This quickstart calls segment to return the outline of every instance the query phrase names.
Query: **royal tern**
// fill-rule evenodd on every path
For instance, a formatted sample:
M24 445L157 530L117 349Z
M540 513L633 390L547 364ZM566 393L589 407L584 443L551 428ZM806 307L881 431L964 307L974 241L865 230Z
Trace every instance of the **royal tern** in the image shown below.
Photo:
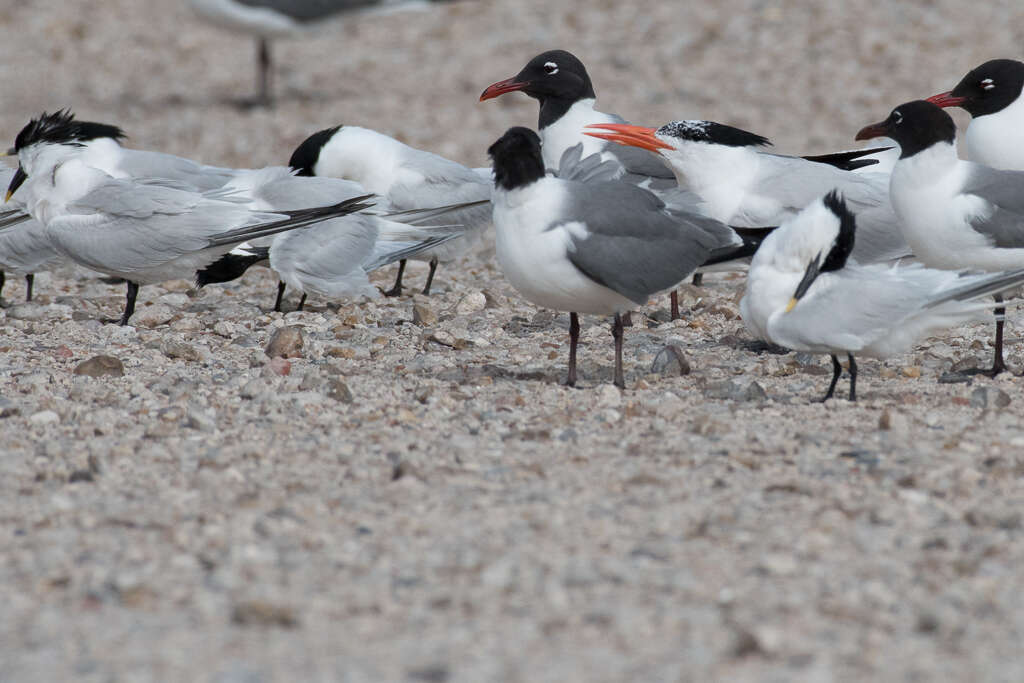
M899 230L899 222L890 204L887 174L855 173L799 157L765 153L762 148L770 144L767 138L738 128L710 121L675 121L656 129L625 124L599 124L588 128L587 135L654 152L675 175L680 185L699 195L707 214L730 225L747 227L777 225L832 189L839 189L858 216L860 227L854 258L861 262L885 261L909 255L910 251Z

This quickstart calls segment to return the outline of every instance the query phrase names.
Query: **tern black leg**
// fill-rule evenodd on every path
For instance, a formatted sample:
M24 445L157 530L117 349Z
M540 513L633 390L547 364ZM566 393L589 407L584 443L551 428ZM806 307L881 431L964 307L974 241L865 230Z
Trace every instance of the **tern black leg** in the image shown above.
M842 366L835 355L831 355L830 357L832 361L833 369L833 375L827 392L823 398L817 401L823 403L832 398L833 397L835 388L842 372Z
M856 401L856 390L857 366L854 357L852 353L848 353L850 381L850 385L849 400L852 402Z
M384 296L391 297L400 296L402 292L402 280L406 264L406 259L399 260L399 267L397 276L394 285L390 290L383 292Z
M693 286L702 286L703 277L703 273L698 272L693 274L692 281Z
M300 301L296 310L298 311L302 311L307 298L307 294L303 293L300 299Z
M578 314L574 312L570 312L570 324L569 328L570 340L568 371L566 382L566 386L572 387L576 386L577 374L576 362L580 328Z
M625 388L622 360L623 336L624 336L622 319L620 315L616 312L612 328L612 332L615 343L615 360L614 383L620 390Z
M34 276L33 272L25 275L26 283L26 302L31 302L33 294Z
M429 263L430 264L430 268L427 280L424 288L422 292L423 295L429 295L433 279L438 265L438 261L437 257L433 257Z
M277 312L281 312L284 293L286 289L286 285L283 281L279 281L278 287L278 291L273 311Z
M139 288L139 284L127 280L126 306L118 325L126 326L135 309L135 306Z
M678 293L674 288L670 295L670 311L671 315L670 319L673 321L681 318L679 308Z

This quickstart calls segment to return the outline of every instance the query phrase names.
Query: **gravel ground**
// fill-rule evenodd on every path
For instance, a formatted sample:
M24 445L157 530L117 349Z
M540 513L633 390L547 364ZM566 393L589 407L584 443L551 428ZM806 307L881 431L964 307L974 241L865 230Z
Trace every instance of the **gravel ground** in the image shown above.
M487 249L438 274L434 294L355 304L312 300L307 312L271 313L274 277L258 268L236 283L195 291L187 281L143 288L134 327L103 326L97 319L119 313L124 291L72 267L37 279L37 302L22 305L19 282L9 282L0 321L0 681L565 681L1024 680L1024 424L1024 388L1016 377L943 385L937 380L955 361L988 358L989 326L962 327L888 362L861 361L860 402L811 403L828 386L828 359L751 353L737 309L743 278L712 275L703 288L683 287L684 322L668 323L660 296L626 335L626 392L611 388L612 343L605 320L586 319L581 350L582 390L564 389L568 316L535 309L514 294ZM368 125L473 165L486 164L484 149L509 125L535 123L536 103L516 95L477 105L477 94L545 48L568 47L590 66L602 106L643 124L697 116L742 125L772 137L782 151L816 153L849 147L855 131L903 101L947 89L968 69L990 57L1021 56L1024 10L1018 2L808 3L731 0L715 3L464 2L429 12L335 24L306 42L279 43L278 108L242 113L231 102L251 92L251 42L200 25L181 2L28 0L3 7L1 130L8 140L39 110L71 105L84 118L117 122L133 144L231 166L281 163L307 134L337 122ZM1011 325L1008 362L1024 368L1024 344ZM668 344L684 350L688 375L663 352ZM426 267L411 264L409 283L420 284ZM288 359L266 355L271 339Z

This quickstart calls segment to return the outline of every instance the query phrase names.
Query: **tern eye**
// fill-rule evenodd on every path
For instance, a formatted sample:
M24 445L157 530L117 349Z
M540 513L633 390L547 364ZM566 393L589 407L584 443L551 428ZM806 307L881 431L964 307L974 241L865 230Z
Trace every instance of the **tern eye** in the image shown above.
M558 67L556 63L552 62L546 62L543 67L544 71L549 75L555 75L558 71Z
M994 81L990 78L986 78L980 82L980 86L982 90L990 90L996 88Z
M903 118L902 114L898 110L894 110L891 117L894 123L898 125L902 123Z

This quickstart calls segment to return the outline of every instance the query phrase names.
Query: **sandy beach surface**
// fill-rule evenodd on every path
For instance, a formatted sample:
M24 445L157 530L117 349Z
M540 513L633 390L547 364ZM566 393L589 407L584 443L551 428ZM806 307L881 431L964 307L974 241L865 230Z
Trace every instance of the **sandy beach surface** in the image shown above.
M133 327L100 324L121 311L124 289L71 266L37 277L35 302L25 305L21 280L8 279L0 318L0 681L430 681L1021 681L1024 672L1024 381L1011 375L950 385L938 380L956 362L989 359L991 325L955 328L900 357L860 362L859 402L815 403L830 379L828 358L751 352L738 309L744 276L726 273L680 290L685 319L667 323L667 297L655 297L626 336L626 392L611 387L612 344L606 319L584 318L579 389L565 389L568 315L536 309L510 289L487 246L439 272L431 296L419 295L427 266L410 264L407 296L364 302L310 300L305 312L272 313L275 278L258 267L237 282L198 290L185 280L143 287ZM69 106L82 118L120 124L133 147L166 151L220 165L255 167L283 163L307 134L340 123L368 126L473 166L486 166L486 147L511 125L536 125L536 102L517 94L478 104L483 87L514 74L540 50L565 47L587 63L603 109L647 125L705 117L770 136L779 152L813 154L852 148L854 133L901 103L950 89L967 70L992 57L1022 58L1024 6L1012 0L819 3L753 0L710 2L458 2L427 11L336 22L304 40L277 43L276 109L241 112L233 103L253 91L253 41L199 23L184 1L29 0L0 4L0 134L7 142L38 112ZM293 358L271 361L264 350L275 333L303 341ZM1024 346L1016 320L1009 325L1007 363L1024 370ZM82 361L108 355L113 375L74 374ZM688 373L666 354L669 344L684 351ZM388 267L373 278L386 288L395 272Z

